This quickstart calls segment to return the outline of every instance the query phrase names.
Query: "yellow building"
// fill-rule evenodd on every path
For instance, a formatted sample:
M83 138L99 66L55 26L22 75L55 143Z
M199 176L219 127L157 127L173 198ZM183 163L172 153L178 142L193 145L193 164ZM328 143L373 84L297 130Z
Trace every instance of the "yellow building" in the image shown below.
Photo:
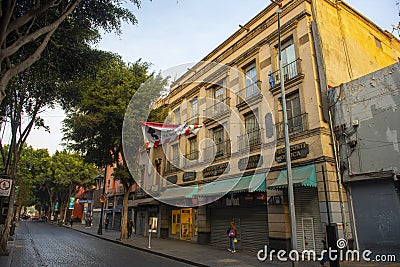
M268 6L172 84L169 95L157 105L170 108L168 123L181 124L185 123L203 125L197 135L192 134L153 150L153 159L162 160L160 172L163 176L161 202L182 196L186 199L161 205L161 235L227 247L226 230L230 221L235 221L238 232L238 248L260 250L267 244L274 249L290 247L290 220L288 211L282 117L280 96L280 75L284 79L286 97L294 184L298 250L309 249L321 251L324 227L328 220L326 202L329 206L331 222L337 223L340 236L352 240L352 221L349 215L345 190L338 181L329 125L327 93L328 86L335 86L359 77L397 62L400 56L400 42L388 32L381 29L343 1L317 0L282 0L281 33L283 73L279 75L278 66L278 27L277 6L273 4ZM181 189L171 188L171 184L184 185ZM323 189L325 177L327 190Z

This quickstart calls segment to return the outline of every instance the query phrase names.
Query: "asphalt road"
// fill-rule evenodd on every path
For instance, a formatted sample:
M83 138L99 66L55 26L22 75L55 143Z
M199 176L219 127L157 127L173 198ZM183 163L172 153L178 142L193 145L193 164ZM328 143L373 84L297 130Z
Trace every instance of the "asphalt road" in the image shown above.
M11 267L34 266L55 266L59 267L78 266L159 266L171 266L182 267L190 265L140 251L134 249L109 242L74 231L70 229L49 224L38 221L29 221L25 222L21 222L19 227L17 227L17 233L14 250L11 256Z

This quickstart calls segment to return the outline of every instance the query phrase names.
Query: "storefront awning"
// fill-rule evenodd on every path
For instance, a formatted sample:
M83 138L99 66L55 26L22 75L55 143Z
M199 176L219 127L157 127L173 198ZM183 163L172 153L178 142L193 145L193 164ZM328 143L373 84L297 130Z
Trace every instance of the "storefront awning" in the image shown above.
M174 199L188 198L192 198L194 194L198 192L198 185L192 185L190 186L178 186L171 188L166 189L162 195L157 199L161 200Z
M239 193L242 192L265 192L266 188L265 173L258 174L252 175L242 177L232 178L224 180L217 180L207 184L203 186L203 188L196 194L193 196L205 196L220 195L224 195L229 192Z
M132 201L132 202L128 204L128 207L137 207L139 205L157 205L159 204L158 201L150 197L151 198L136 199Z
M314 164L305 166L300 167L292 168L293 185L296 186L317 187L316 170L316 168ZM288 182L287 181L287 172L286 170L282 170L279 175L275 182L268 186L268 189L273 190L279 190L287 187Z

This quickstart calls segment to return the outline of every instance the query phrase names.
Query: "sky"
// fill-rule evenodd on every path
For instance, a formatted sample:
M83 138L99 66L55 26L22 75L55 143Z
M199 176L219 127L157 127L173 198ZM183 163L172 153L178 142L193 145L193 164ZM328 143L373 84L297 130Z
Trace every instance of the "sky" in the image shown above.
M271 1L253 0L159 0L142 0L142 4L140 9L132 7L138 20L138 25L131 25L123 24L122 35L108 34L103 35L103 39L96 47L100 49L119 53L126 62L134 62L140 58L144 61L153 63L152 69L157 71L162 70L185 63L199 61L237 30L239 24L243 25L268 5ZM349 0L345 1L383 29L392 32L392 24L396 25L400 22L398 0ZM41 115L50 129L50 133L35 128L26 141L35 148L48 148L51 155L57 150L62 150L61 141L62 137L61 128L61 122L65 117L61 109L47 111ZM4 144L10 138L5 135ZM396 30L394 34L398 36Z

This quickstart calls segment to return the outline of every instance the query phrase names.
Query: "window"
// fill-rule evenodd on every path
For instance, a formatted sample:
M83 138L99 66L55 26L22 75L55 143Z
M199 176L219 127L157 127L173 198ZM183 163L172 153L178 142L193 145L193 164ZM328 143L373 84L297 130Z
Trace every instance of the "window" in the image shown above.
M303 126L301 113L300 100L299 94L297 91L296 93L289 95L286 99L287 107L287 111L288 123L289 133L297 132L303 130L302 124Z
M216 157L223 156L224 152L224 131L222 127L219 127L213 131L213 139L215 143L216 147Z
M248 114L250 115L245 116L245 127L249 145L251 147L260 143L260 129L259 124L257 118L254 113Z
M190 115L189 113L190 118L189 123L192 124L198 124L198 101L197 97L190 101Z
M189 160L193 160L198 159L198 154L197 141L197 137L194 137L189 139L189 153L188 158Z
M176 124L180 124L180 108L176 108L174 111L174 123Z
M283 76L285 81L297 76L297 68L295 51L295 47L293 41L294 40L289 40L282 45L281 50L283 72ZM277 57L277 65L279 69L279 57ZM279 80L279 77L276 79Z
M178 166L179 164L179 146L178 144L174 144L173 146L172 144L172 161L173 165Z
M382 49L382 44L380 40L376 37L374 36L376 46L381 49Z
M245 69L245 98L248 99L258 94L259 90L257 86L257 74L255 64L253 64L251 65Z

